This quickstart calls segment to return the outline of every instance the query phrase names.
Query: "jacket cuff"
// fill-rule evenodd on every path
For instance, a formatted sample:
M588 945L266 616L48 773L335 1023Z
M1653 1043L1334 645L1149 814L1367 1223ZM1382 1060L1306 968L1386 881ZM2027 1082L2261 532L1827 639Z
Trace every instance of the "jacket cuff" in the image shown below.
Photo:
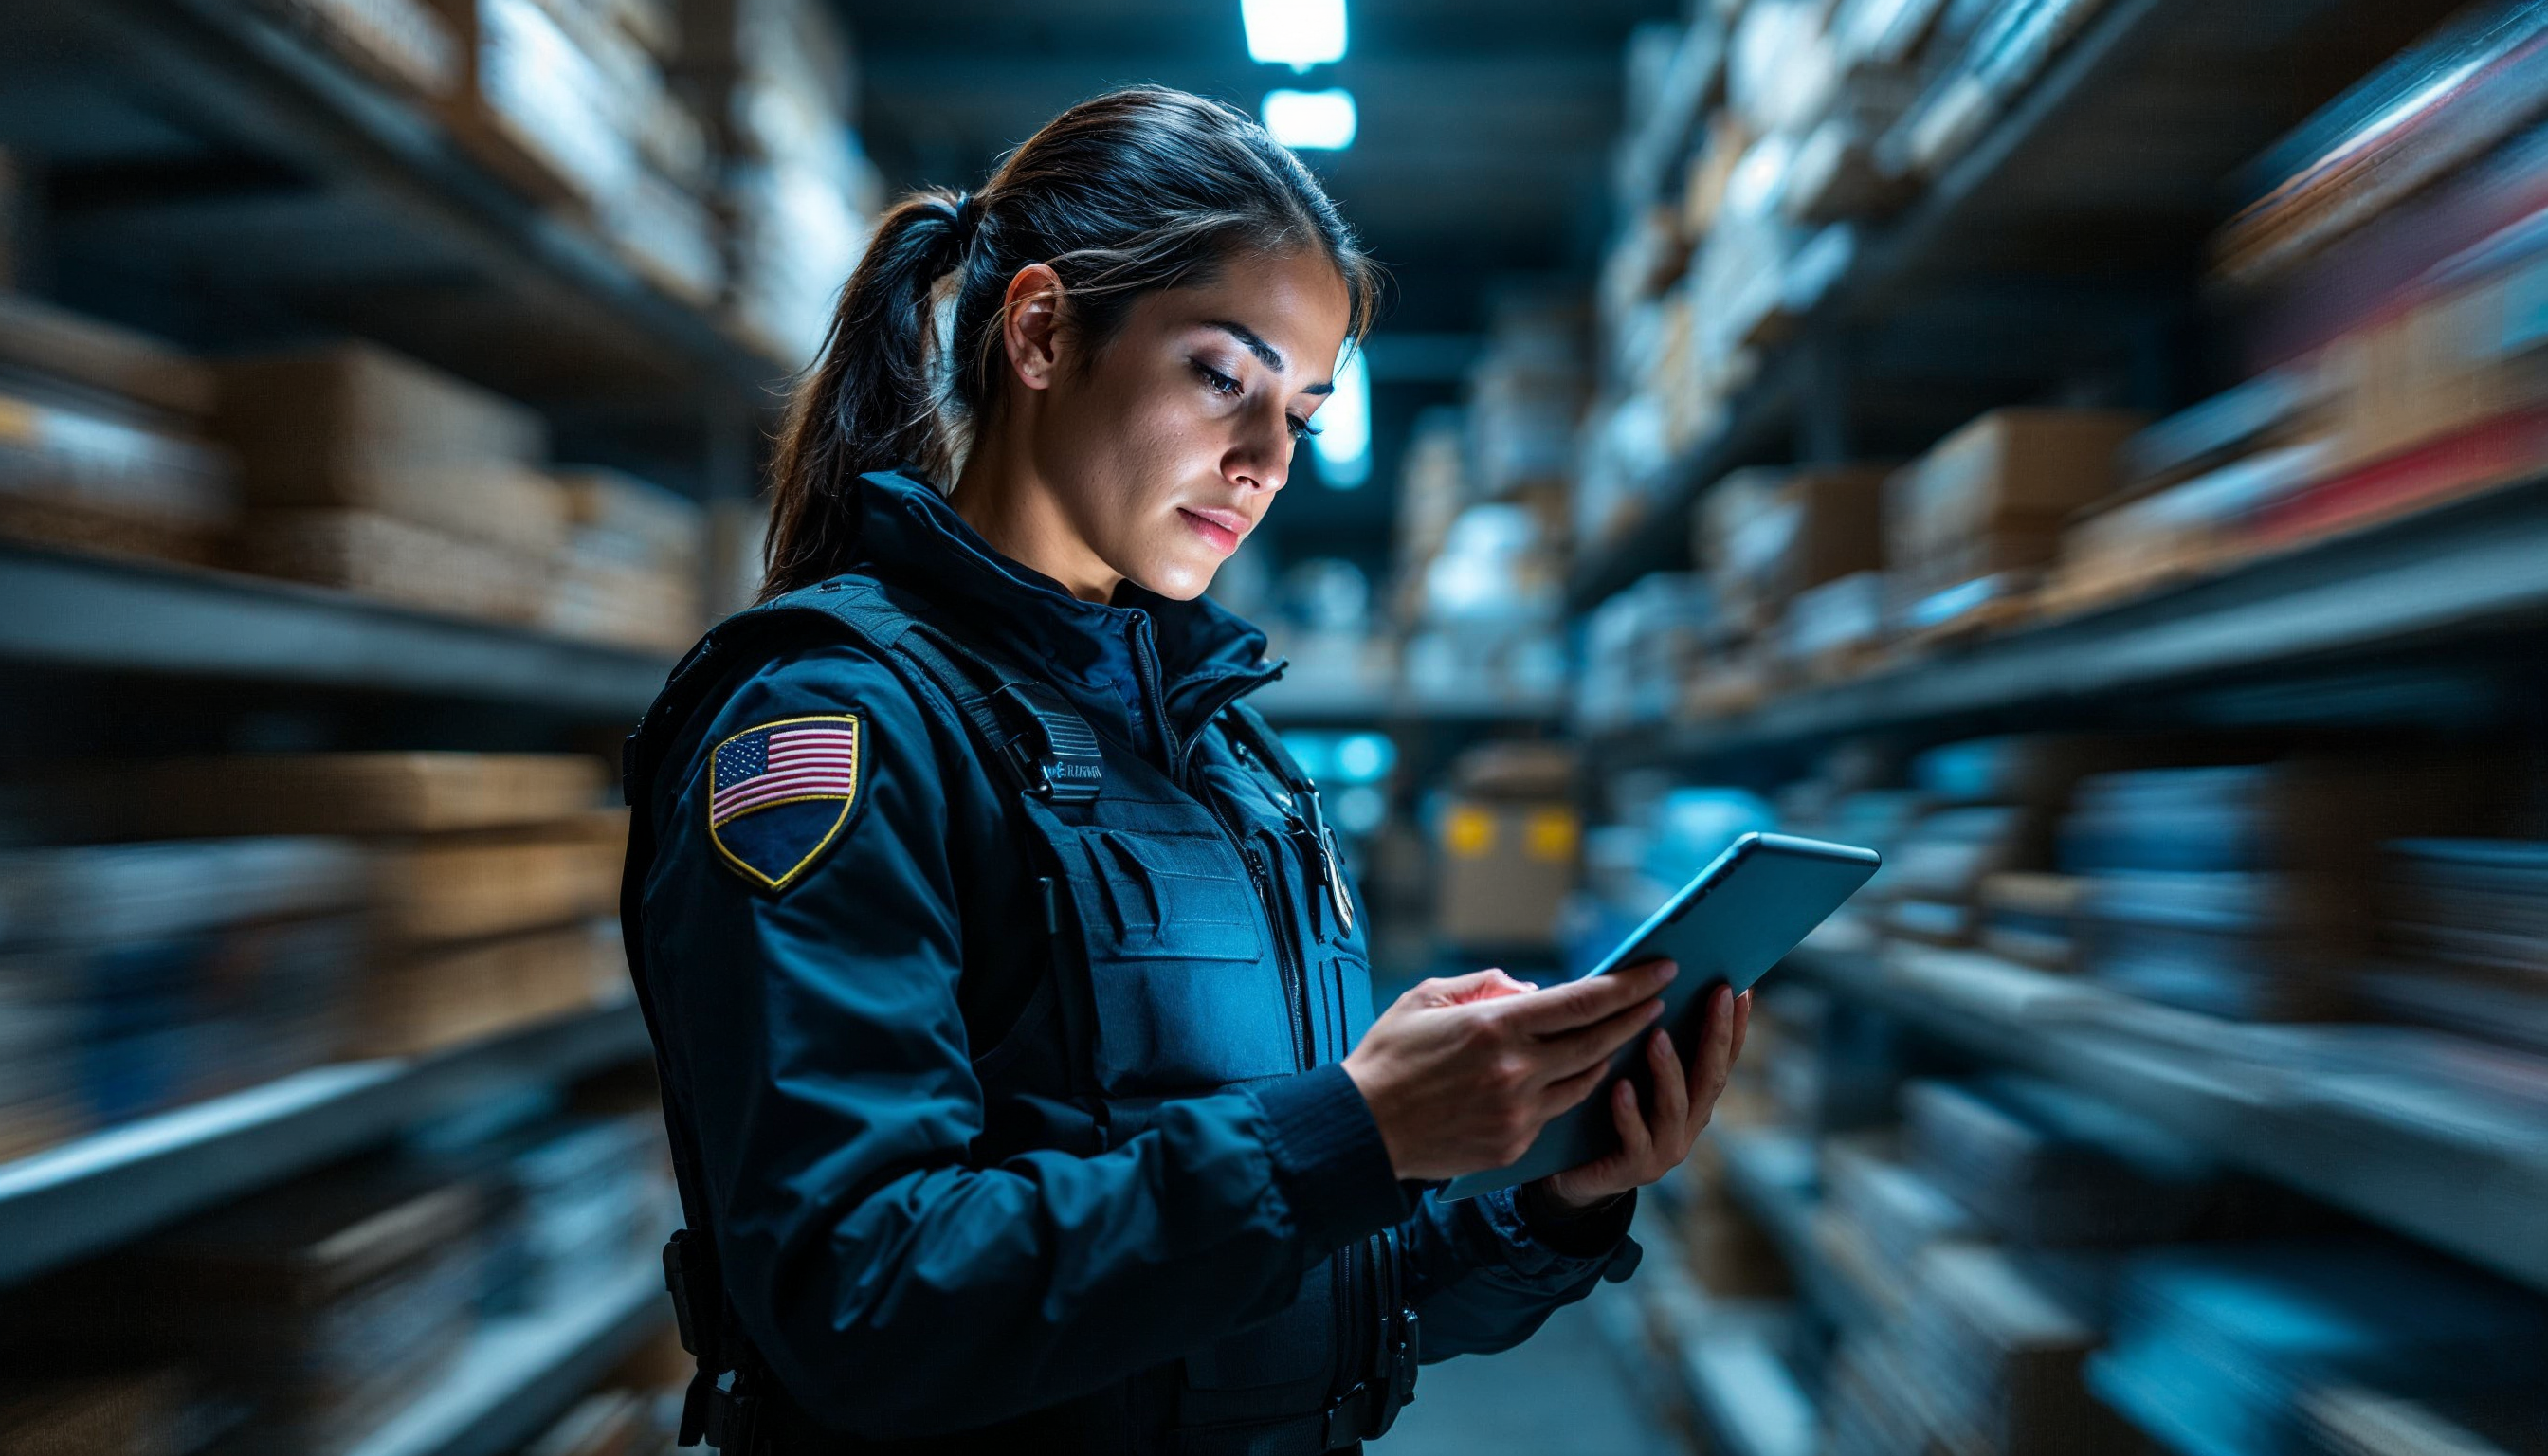
M1529 1238L1568 1258L1596 1258L1611 1253L1629 1231L1638 1200L1633 1189L1582 1213L1568 1214L1558 1209L1535 1180L1513 1190L1515 1213Z
M1331 1249L1400 1222L1411 1207L1396 1176L1379 1130L1361 1094L1339 1063L1330 1064L1246 1089L1268 1122L1268 1143L1280 1188L1305 1234L1320 1249Z

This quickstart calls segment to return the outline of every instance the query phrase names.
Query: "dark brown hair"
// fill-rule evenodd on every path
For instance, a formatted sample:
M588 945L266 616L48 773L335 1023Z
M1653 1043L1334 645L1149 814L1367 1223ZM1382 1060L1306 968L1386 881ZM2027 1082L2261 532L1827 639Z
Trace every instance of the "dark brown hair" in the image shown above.
M896 467L951 488L958 431L976 427L997 400L1004 295L1017 270L1039 261L1052 267L1063 285L1063 322L1088 357L1113 337L1139 297L1163 289L1206 283L1232 256L1316 247L1335 265L1348 290L1351 340L1368 330L1381 275L1319 183L1292 152L1236 108L1173 89L1145 86L1117 90L1071 106L1014 150L976 194L928 189L906 197L883 216L836 310L817 365L797 388L775 454L763 600L838 574L854 560L857 476ZM936 311L952 295L949 370L935 359Z

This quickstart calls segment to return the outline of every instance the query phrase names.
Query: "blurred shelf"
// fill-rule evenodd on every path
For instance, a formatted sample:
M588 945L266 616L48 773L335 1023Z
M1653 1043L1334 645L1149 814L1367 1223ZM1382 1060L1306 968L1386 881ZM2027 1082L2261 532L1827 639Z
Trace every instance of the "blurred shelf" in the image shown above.
M1721 1300L1709 1295L1684 1266L1679 1234L1662 1220L1648 1221L1641 1212L1634 1233L1649 1250L1636 1279L1622 1291L1641 1302L1644 1328L1604 1330L1644 1387L1679 1390L1709 1439L1709 1449L1735 1456L1813 1456L1818 1446L1818 1412L1779 1354L1795 1337L1794 1311L1784 1301Z
M2317 1067L2276 1064L2253 1056L2283 1045L2293 1029L2223 1022L2128 998L2073 977L2047 974L1970 953L1925 953L1909 974L1868 953L1808 945L1787 961L1792 969L1968 1052L2081 1089L2166 1125L2228 1164L2284 1185L2539 1289L2548 1290L2548 1128L2513 1116L2474 1120L2460 1103L2405 1068L2337 1075Z
M2048 706L2140 690L2318 665L2325 660L2400 651L2475 634L2536 628L2548 619L2548 480L2537 480L2302 548L2086 614L1979 640L1838 684L1790 693L1747 714L1693 727L1625 733L1604 746L1616 762L1686 762L1874 730Z
M660 1264L646 1257L599 1286L581 1291L551 1307L486 1320L447 1375L351 1450L345 1456L500 1456L538 1434L672 1317Z
M373 83L274 7L233 0L33 0L12 8L10 47L0 57L0 139L47 181L47 235L81 271L61 277L66 303L128 313L154 292L168 294L168 317L126 318L196 344L331 327L366 335L504 393L553 410L606 409L638 430L717 424L719 407L771 408L789 367L748 342L712 313L654 288L587 224L517 193L469 155L426 104Z
M0 1285L117 1246L151 1229L350 1152L453 1107L521 1087L547 1084L647 1055L649 1041L633 998L418 1058L382 1058L320 1066L259 1086L109 1130L0 1166Z
M1880 457L1917 448L1989 407L2027 401L2075 370L2148 378L2171 319L2191 297L2201 241L2223 215L2222 180L2442 11L2425 0L2105 0L2073 39L1903 211L1880 221L1832 225L1847 262L1766 356L1758 378L1728 401L1724 421L1708 439L1662 470L1642 520L1582 556L1567 586L1569 611L1582 613L1647 574L1685 561L1688 507L1730 467L1793 454L1802 458ZM2286 84L2258 88L2252 77L2269 72Z
M1833 1325L1844 1329L1880 1328L1886 1320L1825 1255L1814 1233L1814 1217L1820 1205L1816 1150L1810 1138L1774 1128L1727 1129L1719 1135L1728 1194L1763 1227L1777 1246L1803 1300Z
M0 542L0 661L107 671L245 679L530 704L561 712L633 722L663 687L672 658L560 638L369 600L345 592L218 571L80 554Z

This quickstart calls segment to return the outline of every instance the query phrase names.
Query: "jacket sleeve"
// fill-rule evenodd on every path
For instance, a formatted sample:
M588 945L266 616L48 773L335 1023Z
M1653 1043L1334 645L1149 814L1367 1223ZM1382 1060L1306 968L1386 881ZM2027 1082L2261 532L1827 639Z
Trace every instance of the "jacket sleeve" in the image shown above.
M1401 1229L1409 1260L1410 1303L1420 1319L1420 1359L1426 1364L1463 1354L1495 1353L1526 1340L1558 1309L1586 1297L1598 1281L1627 1279L1642 1255L1638 1245L1626 1235L1636 1203L1634 1194L1583 1217L1561 1222L1535 1209L1522 1190L1508 1189L1465 1200L1447 1201L1428 1191Z
M787 657L737 686L684 763L667 763L653 797L660 848L645 887L646 964L679 1092L695 1129L726 1287L745 1333L796 1401L827 1425L871 1438L923 1435L986 1424L1098 1389L1280 1311L1317 1259L1404 1218L1409 1208L1364 1102L1337 1066L1169 1106L1143 1135L1099 1156L1041 1151L983 1167L967 1157L985 1117L956 991L961 971L957 859L951 857L948 775L972 771L887 666L842 646ZM781 891L757 887L720 859L705 820L716 744L789 716L848 713L862 720L858 794L822 856Z

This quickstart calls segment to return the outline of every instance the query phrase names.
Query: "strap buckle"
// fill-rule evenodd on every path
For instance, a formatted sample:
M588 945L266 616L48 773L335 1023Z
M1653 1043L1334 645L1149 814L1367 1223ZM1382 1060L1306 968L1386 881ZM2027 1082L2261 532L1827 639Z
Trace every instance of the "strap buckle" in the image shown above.
M1320 1439L1323 1450L1333 1451L1354 1445L1377 1433L1370 1429L1374 1417L1372 1389L1366 1384L1358 1383L1330 1405L1324 1416Z
M740 1372L732 1373L722 1382L703 1369L694 1376L685 1392L677 1446L689 1447L704 1442L726 1456L752 1456L759 1417L759 1401L746 1389Z
M703 1364L716 1356L702 1337L708 1327L694 1309L693 1290L715 1287L714 1272L697 1267L701 1249L689 1228L677 1229L664 1244L663 1259L667 1289L672 1299L681 1345L684 1351L700 1358Z
M1103 786L1103 761L1096 736L1083 719L1055 700L1039 684L1021 682L1004 684L990 699L1005 735L1000 746L1006 766L1027 792L1061 804L1094 801Z

